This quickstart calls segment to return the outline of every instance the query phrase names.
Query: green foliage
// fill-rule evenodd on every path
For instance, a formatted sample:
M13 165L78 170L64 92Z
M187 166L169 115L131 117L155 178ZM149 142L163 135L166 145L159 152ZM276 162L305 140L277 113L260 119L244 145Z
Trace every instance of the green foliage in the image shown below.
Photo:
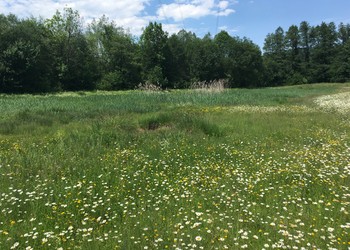
M33 19L23 20L19 21L12 16L4 17L0 20L4 26L4 28L0 35L0 91L5 92L44 92L49 90L55 88L55 84L50 82L52 64L50 60L49 47L47 34L43 24Z
M190 56L189 57L190 71L191 79L197 79L200 81L209 80L207 81L213 80L218 78L218 72L219 62L218 57L219 57L218 53L218 49L216 45L211 38L209 33L202 40L198 38L192 40L189 44L187 48L187 52Z
M177 34L172 34L167 41L166 60L165 70L165 74L169 82L169 87L176 88L186 88L186 82L189 82L191 76L189 74L189 58L186 54L186 42L181 38L181 31ZM187 31L182 31L183 33Z
M286 81L287 84L294 85L307 84L308 82L306 78L301 74L299 72L295 72L294 74L289 76L289 77Z
M330 67L330 75L332 76L331 81L338 82L349 82L350 80L350 40L347 40L347 42L337 49L337 51L333 59L333 63Z
M304 21L298 27L294 25L290 26L286 34L280 26L273 34L270 34L266 37L264 49L264 59L266 71L266 82L273 85L324 82L343 82L349 80L349 73L347 69L348 61L346 57L346 42L349 37L348 27L343 24L339 24L338 31L334 23L324 23L313 27Z
M264 60L266 69L267 81L268 85L276 86L277 85L284 84L286 81L287 75L290 70L289 66L290 66L287 62L286 46L285 39L285 33L282 27L278 27L274 33L268 34L265 40L264 49L265 53L264 56Z
M55 72L57 79L65 90L87 90L94 89L97 76L95 74L97 67L97 62L90 49L87 40L83 33L82 21L78 12L70 8L65 8L63 13L57 12L52 18L45 21L45 24L51 35L53 59L55 64Z
M118 89L118 86L121 86L123 83L123 79L121 75L117 72L109 72L111 73L106 73L101 80L96 86L98 90L111 90Z
M137 63L138 48L130 35L121 28L116 26L114 22L111 22L104 16L98 20L94 20L90 25L87 34L87 38L91 48L98 62L98 69L101 79L98 87L109 85L109 87L105 87L101 89L115 90L119 89L131 89L141 81L140 76L140 67Z
M266 36L263 55L258 46L246 38L233 37L225 31L221 31L214 37L208 34L201 38L192 32L183 30L169 36L160 23L150 22L139 38L134 37L105 16L93 21L85 29L79 12L70 8L65 8L62 12L58 11L49 19L19 19L13 15L0 15L0 93L26 93L63 91L102 90L123 90L134 89L138 86L157 86L163 89L172 89L187 88L198 82L226 81L229 87L249 88L323 82L345 82L350 80L349 60L348 56L350 32L349 24L322 23L314 27L304 21L298 26L292 25L285 31L281 26Z
M163 85L165 77L164 76L166 54L166 50L167 40L168 34L162 30L162 25L155 22L150 22L148 26L144 29L143 33L140 38L141 58L143 70L143 81L149 81L154 84L158 83L159 84Z
M149 70L146 75L146 82L150 84L156 85L157 86L161 86L165 87L167 84L167 80L168 79L164 78L163 71L162 67L158 66L154 66L156 67L149 69Z

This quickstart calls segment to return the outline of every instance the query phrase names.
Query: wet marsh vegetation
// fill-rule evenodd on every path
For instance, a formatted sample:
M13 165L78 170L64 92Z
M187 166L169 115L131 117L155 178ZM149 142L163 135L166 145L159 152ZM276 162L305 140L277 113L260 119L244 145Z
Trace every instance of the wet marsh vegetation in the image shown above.
M320 84L277 88L230 90L215 92L190 90L165 92L87 92L38 96L22 95L0 95L0 249L243 249L347 249L350 245L350 109L339 110L329 100L337 100L348 106L345 84Z

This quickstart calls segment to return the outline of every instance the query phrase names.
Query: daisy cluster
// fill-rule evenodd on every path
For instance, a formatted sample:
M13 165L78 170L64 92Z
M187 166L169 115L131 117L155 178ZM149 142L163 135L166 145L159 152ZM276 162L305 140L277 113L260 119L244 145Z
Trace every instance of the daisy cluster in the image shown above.
M0 249L212 249L345 249L350 247L350 147L347 134L339 134L325 129L310 130L309 137L300 139L303 145L270 139L250 141L238 140L225 143L211 143L209 137L204 137L199 143L187 138L168 139L164 138L152 144L146 149L133 142L124 147L116 146L100 152L98 159L78 169L73 166L64 166L58 161L48 161L49 153L43 159L55 171L41 170L34 173L26 163L30 153L49 152L60 145L55 140L23 146L20 141L13 143L8 140L0 141L0 178L2 185L0 195ZM22 163L16 160L21 155Z
M345 114L349 114L350 112L350 92L343 92L338 94L328 95L322 96L315 99L315 103L324 109L330 111L336 111Z

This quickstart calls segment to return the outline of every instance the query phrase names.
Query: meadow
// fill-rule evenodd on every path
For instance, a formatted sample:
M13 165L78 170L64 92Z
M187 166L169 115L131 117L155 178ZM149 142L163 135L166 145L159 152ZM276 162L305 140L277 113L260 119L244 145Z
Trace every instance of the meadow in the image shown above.
M350 84L315 84L308 85L258 89L230 89L219 91L193 90L180 90L156 92L138 91L112 92L85 92L42 95L0 95L0 249L243 249L350 249Z

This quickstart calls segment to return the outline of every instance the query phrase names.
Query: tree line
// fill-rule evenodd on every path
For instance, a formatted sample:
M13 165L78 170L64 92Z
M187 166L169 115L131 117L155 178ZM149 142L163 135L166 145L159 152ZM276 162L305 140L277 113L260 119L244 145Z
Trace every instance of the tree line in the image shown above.
M263 57L267 77L266 81L268 85L295 84L325 82L343 82L350 81L350 24L339 23L338 29L333 22L327 23L323 22L321 25L313 26L303 20L299 26L293 25L285 32L280 26L272 33L268 34L265 40Z
M314 27L303 21L299 26L292 25L286 32L280 27L273 33L267 35L262 53L259 47L247 38L232 37L225 30L212 37L209 33L201 39L192 32L182 30L176 34L170 35L162 29L162 24L151 22L144 30L140 37L134 37L127 31L104 16L91 22L86 29L78 11L66 7L63 12L57 11L53 17L48 19L29 18L21 19L14 15L0 15L0 93L23 93L89 90L117 90L134 89L140 83L150 83L165 88L188 88L191 83L224 79L230 87L238 87L245 88L321 82L344 82L350 80L350 25L340 24L337 28L334 23L325 23Z

